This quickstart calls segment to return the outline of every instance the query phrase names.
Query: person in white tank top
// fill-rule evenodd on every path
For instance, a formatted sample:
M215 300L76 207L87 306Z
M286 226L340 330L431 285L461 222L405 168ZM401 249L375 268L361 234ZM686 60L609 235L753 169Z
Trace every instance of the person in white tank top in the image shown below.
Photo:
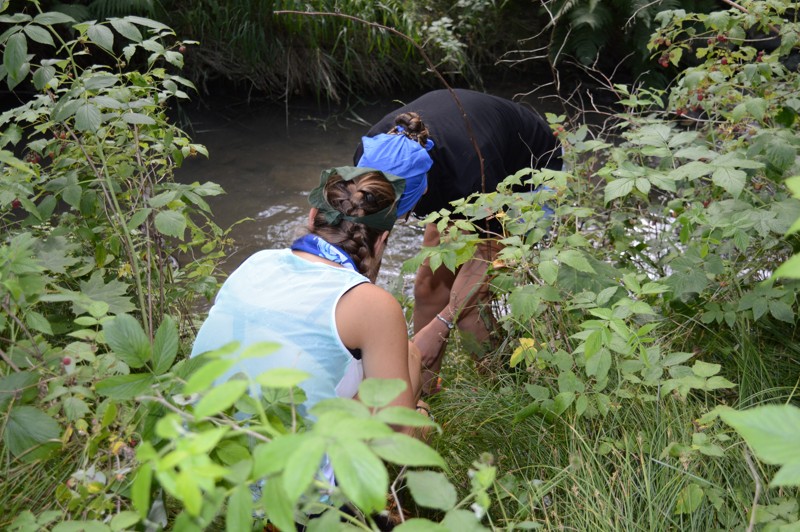
M191 356L196 356L235 341L244 349L256 342L271 341L282 345L277 353L240 361L222 377L224 381L238 373L255 376L275 367L290 367L307 371L312 377L299 385L307 395L307 401L299 408L301 415L308 416L308 410L320 400L336 397L353 398L363 378L403 379L407 388L395 401L394 405L415 408L421 391L419 350L408 341L406 321L400 304L389 292L374 284L389 234L397 217L411 209L423 190L415 186L412 193L403 194L407 184L404 178L368 168L341 167L323 171L319 186L310 194L309 233L295 242L290 249L261 251L248 258L223 284L207 317L196 337ZM397 428L410 434L413 429Z

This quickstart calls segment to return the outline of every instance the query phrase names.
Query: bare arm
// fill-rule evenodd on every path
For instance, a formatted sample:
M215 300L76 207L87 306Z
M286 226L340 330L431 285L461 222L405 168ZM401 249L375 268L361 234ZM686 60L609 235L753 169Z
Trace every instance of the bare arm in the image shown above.
M342 297L336 309L336 320L338 331L345 345L361 349L365 378L401 379L407 384L406 389L392 404L414 409L420 388L418 373L412 376L414 356L410 352L405 319L400 305L393 296L381 288L374 285L365 283L354 288Z

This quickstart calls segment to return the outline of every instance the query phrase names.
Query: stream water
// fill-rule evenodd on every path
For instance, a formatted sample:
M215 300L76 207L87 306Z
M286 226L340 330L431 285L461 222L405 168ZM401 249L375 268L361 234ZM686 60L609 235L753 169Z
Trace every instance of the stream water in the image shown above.
M398 100L388 97L349 109L323 108L314 102L290 102L289 106L273 103L232 102L207 108L198 107L186 110L191 125L190 134L194 142L205 145L209 151L209 158L199 157L186 160L176 174L176 179L183 183L212 181L222 186L227 194L209 199L216 223L223 228L232 227L230 235L235 243L222 268L229 273L251 254L262 249L287 247L303 230L309 209L308 194L318 183L320 172L328 167L352 164L352 155L360 137L372 123L400 105ZM412 217L408 222L394 226L377 283L392 290L408 291L411 283L400 277L401 264L418 251L422 238L422 229ZM510 98L514 94L489 91ZM401 98L404 102L413 99L412 95Z

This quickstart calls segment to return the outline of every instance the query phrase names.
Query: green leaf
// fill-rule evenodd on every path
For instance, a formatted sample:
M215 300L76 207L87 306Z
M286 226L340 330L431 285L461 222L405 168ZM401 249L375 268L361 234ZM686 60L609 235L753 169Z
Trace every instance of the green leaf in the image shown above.
M119 77L116 75L105 73L97 73L86 79L84 83L86 89L93 91L114 86L119 82Z
M606 204L618 198L626 196L632 192L636 181L635 178L620 178L606 184L604 194L604 201Z
M253 498L249 486L245 485L240 485L235 488L228 501L226 515L226 530L230 532L235 532L251 530L253 521L252 511L253 509Z
M48 335L53 335L53 331L49 321L41 314L35 311L28 311L25 317L25 321L30 328Z
M326 446L326 440L320 437L310 437L302 439L287 460L282 478L283 489L290 502L294 503L310 485L319 470ZM339 469L334 465L338 482L339 478Z
M429 519L419 518L410 518L392 530L399 532L449 532L452 530Z
M782 301L778 300L773 300L769 302L769 310L771 315L781 321L792 324L795 324L795 315L790 306Z
M558 260L580 272L595 274L596 273L594 269L589 263L583 253L577 250L566 250L558 253Z
M407 471L406 476L407 484L412 495L416 503L424 507L447 511L454 507L457 501L457 492L453 486L442 473L429 471Z
M79 521L63 521L59 523L54 527L53 527L51 532L110 532L111 530L108 526L101 522L96 520L81 520Z
M7 72L9 79L9 85L13 79L14 86L23 80L24 76L24 66L27 61L27 40L24 34L20 33L16 33L7 39L3 57L3 65Z
M538 271L542 278L548 285L552 285L556 282L558 275L558 264L551 260L547 261L542 261L538 266Z
M560 392L578 392L583 393L585 390L585 385L581 379L576 374L570 370L566 370L561 372L558 377L558 387Z
M575 400L575 392L562 392L557 395L554 399L553 409L556 414L560 414L564 413Z
M745 103L746 108L749 113L758 120L763 120L767 109L767 102L762 98L755 97L751 98L748 98Z
M114 36L112 31L107 27L101 24L91 24L87 30L87 37L93 42L99 46L110 52L113 52L113 46Z
M98 394L117 400L127 400L148 393L155 382L154 376L148 373L140 374L121 375L106 378L100 381L94 386Z
M393 430L385 424L374 418L368 418L352 417L348 412L339 410L340 411L330 411L319 417L314 427L314 432L322 436L329 437L336 437L343 433L349 438L364 440L378 438L382 438L394 434ZM317 410L312 410L315 414Z
M400 433L396 433L389 437L374 440L370 442L369 447L379 456L385 460L399 465L416 466L435 466L444 468L446 465L442 457L434 450L421 441L405 434Z
M147 115L139 113L127 112L120 115L123 121L129 124L146 125L152 125L157 122L151 117Z
M130 529L133 529L135 524L139 522L141 518L137 513L129 511L122 511L114 516L109 523L110 527L113 532L119 532Z
M746 182L746 173L743 171L735 168L723 167L715 169L712 175L712 180L714 184L724 189L734 198L738 198L742 191Z
M97 302L103 302L108 304L108 313L115 314L123 314L137 309L130 301L130 297L126 295L128 285L116 280L112 280L107 283L104 283L102 271L95 270L89 280L80 282L80 290L81 294L90 300ZM73 304L73 311L77 316L90 311L90 305L88 305L82 300L72 300Z
M18 406L11 409L5 423L3 438L6 447L14 456L19 457L25 454L24 460L29 461L39 457L40 452L27 452L40 445L58 439L61 433L60 427L57 421L43 412L31 406ZM39 449L45 453L48 449ZM58 441L53 444L60 444Z
M358 396L361 402L370 407L380 408L388 405L394 400L406 389L406 382L401 379L379 379L371 378L363 381L359 386Z
M54 46L54 42L52 37L49 31L44 28L40 26L31 24L24 27L23 32L32 40L45 45Z
M800 463L783 465L769 484L773 487L790 486L800 486Z
M114 29L123 36L134 42L141 42L142 38L142 34L136 26L124 19L113 18L108 20Z
M23 404L31 401L37 397L38 391L39 376L34 373L25 371L19 372L12 372L0 379L0 412L4 412L14 398L14 404Z
M214 451L221 462L225 465L231 466L243 461L251 461L251 454L249 449L243 445L230 440L224 440L219 443Z
M382 461L363 443L357 440L339 440L329 447L328 452L336 475L336 479L343 492L359 509L369 514L381 511L386 505L386 495L389 485L388 473Z
M269 388L277 388L286 389L294 387L311 377L310 373L294 368L274 368L258 375L255 379L260 385Z
M586 362L585 368L587 376L592 376L601 381L607 376L612 364L612 357L610 351L606 348L601 348L593 357L589 358Z
M79 100L61 100L53 107L52 118L54 121L61 122L66 120L74 115L78 108L83 103Z
M732 388L736 386L735 384L724 378L719 376L715 376L708 379L705 384L704 389L709 390L723 389Z
M84 132L94 132L98 130L101 124L102 115L99 109L96 105L87 102L78 107L75 113L75 126L77 130Z
M708 279L706 275L703 271L695 270L684 272L675 272L666 279L666 284L671 287L676 297L681 298L689 295L702 293L708 285Z
M157 230L164 235L173 237L183 241L186 227L186 222L185 218L181 213L173 211L160 211L155 217L155 225Z
M70 396L63 401L63 407L65 415L68 421L72 421L73 422L83 418L87 414L91 411L85 401L75 396Z
M179 472L175 481L175 496L182 502L185 509L191 516L198 516L201 511L203 503L202 493L195 480L191 471L183 470Z
M64 188L62 192L62 198L67 204L76 209L80 208L81 199L83 192L83 188L79 185L71 185Z
M153 352L153 372L157 375L161 375L167 372L172 366L178 351L179 340L177 326L173 318L169 316L165 316L154 337Z
M769 464L800 464L800 408L790 405L765 405L743 411L729 410L723 410L720 414L721 419L736 430L745 440L760 460Z
M50 25L75 22L75 19L68 15L60 12L46 12L38 14L34 17L33 22L43 25Z
M283 488L283 479L281 476L267 479L263 488L263 494L264 508L267 518L280 530L290 531L296 529L293 512L294 500L290 499Z
M135 212L128 221L127 224L128 229L131 230L137 229L141 224L143 224L152 211L152 209L148 208L144 208Z
M193 373L184 386L183 393L189 395L194 393L206 391L210 388L213 382L219 378L234 365L235 360L220 359L208 361Z
M650 190L651 186L651 182L646 178L636 178L635 185L638 190L644 194L648 194Z
M692 372L697 376L706 378L711 377L715 375L721 370L721 366L718 364L712 364L697 360L692 367Z
M150 342L139 321L127 314L121 314L104 323L103 328L105 340L118 358L133 368L141 368L151 359L151 347Z
M693 483L684 487L679 494L676 503L675 514L688 514L694 512L701 504L705 496L703 489Z
M230 407L247 391L248 385L247 381L237 379L225 382L214 387L198 402L194 409L194 413L195 419L200 420L206 417L212 416Z
M386 424L393 425L414 427L435 426L436 424L427 416L405 407L394 407L390 406L382 409L376 414L375 418Z
M253 477L260 478L277 473L283 470L287 462L289 457L299 445L302 440L309 437L305 435L293 434L288 434L273 438L270 442L259 444L253 451Z
M800 279L800 254L796 254L785 262L775 271L774 276L780 278L785 278Z
M541 301L538 292L538 287L531 285L515 286L508 299L512 312L516 319L525 320L529 319L534 316L539 312Z
M169 29L166 25L160 22L146 18L141 17L137 16L126 16L125 20L129 21L135 24L153 29L157 31L165 30Z

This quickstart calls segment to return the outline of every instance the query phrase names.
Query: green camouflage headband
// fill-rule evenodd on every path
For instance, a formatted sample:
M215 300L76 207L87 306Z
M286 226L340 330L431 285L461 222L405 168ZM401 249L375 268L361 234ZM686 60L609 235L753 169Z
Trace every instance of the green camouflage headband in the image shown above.
M360 223L379 230L391 230L397 218L397 200L402 194L406 184L403 178L392 174L371 168L346 166L327 169L321 173L320 184L310 192L309 203L324 215L326 222L333 226L339 225L343 219L356 223ZM380 174L390 182L394 190L395 200L391 205L378 212L359 217L346 215L332 207L325 199L324 194L325 186L332 175L339 175L345 181L351 181L357 177L370 172L375 172Z

